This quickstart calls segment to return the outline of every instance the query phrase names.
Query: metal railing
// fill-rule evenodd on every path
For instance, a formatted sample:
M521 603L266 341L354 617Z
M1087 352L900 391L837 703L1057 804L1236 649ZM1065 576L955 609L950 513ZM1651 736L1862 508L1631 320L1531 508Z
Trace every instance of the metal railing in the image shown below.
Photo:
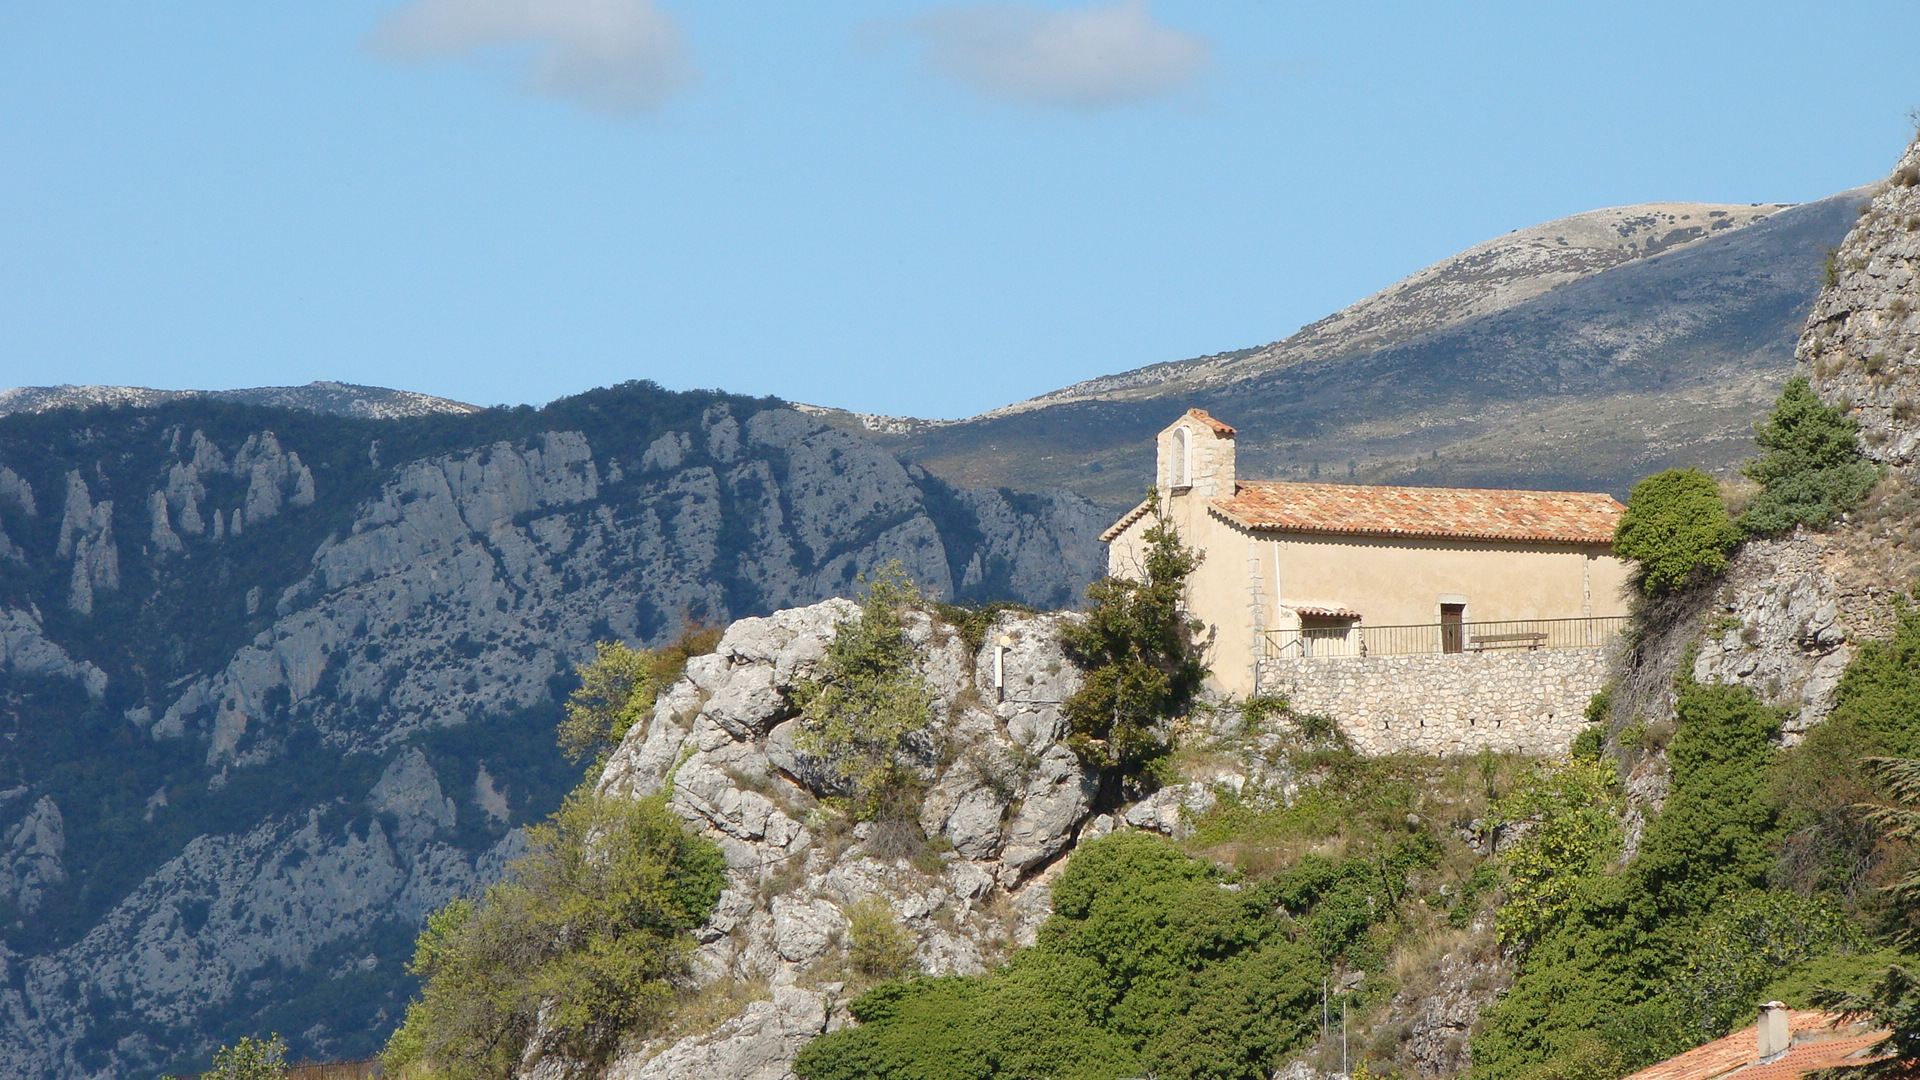
M1269 659L1292 659L1477 653L1515 649L1526 650L1601 647L1610 644L1626 624L1626 616L1515 620L1372 626L1357 622L1345 626L1274 630L1266 632L1265 656Z

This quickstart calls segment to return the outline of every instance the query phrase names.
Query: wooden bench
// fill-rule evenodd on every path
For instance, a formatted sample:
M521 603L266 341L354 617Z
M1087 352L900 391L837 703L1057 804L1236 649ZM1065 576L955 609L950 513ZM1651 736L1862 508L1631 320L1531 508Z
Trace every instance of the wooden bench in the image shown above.
M1469 637L1470 645L1473 651L1485 651L1489 649L1514 648L1526 648L1532 650L1543 647L1548 637L1547 632L1512 632L1497 634L1479 634Z

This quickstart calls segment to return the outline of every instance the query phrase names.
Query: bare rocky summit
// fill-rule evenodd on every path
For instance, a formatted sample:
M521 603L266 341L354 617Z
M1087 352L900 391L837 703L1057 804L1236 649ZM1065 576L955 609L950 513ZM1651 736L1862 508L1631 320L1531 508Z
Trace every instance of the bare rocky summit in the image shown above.
M121 386L79 386L21 387L0 391L0 414L100 407L150 407L182 399L202 398L368 419L400 419L444 414L463 415L481 411L477 406L420 393L329 381L317 381L301 386L267 387L212 391L159 389Z
M1093 379L984 414L1005 415L1072 401L1156 398L1239 382L1278 369L1370 351L1498 312L1593 274L1753 224L1785 208L1789 204L1729 205L1691 203L1654 203L1590 211L1516 231L1450 256L1271 345L1214 356L1157 365Z
M1857 190L1801 206L1716 207L1678 204L1599 211L1529 229L1461 253L1274 344L1105 377L957 423L919 424L829 416L834 425L863 434L956 484L1067 487L1116 509L1135 503L1151 469L1150 436L1186 406L1200 406L1236 424L1246 475L1301 479L1323 476L1363 482L1625 491L1636 478L1665 467L1697 465L1724 474L1752 452L1750 425L1790 374L1796 338L1820 288L1827 254L1845 236L1868 193Z

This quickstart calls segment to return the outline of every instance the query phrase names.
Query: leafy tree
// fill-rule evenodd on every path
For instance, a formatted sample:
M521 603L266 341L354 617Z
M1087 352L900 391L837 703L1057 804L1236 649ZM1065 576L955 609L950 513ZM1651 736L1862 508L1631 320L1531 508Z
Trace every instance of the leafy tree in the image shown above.
M1642 479L1632 489L1612 544L1615 554L1636 564L1636 578L1643 592L1651 596L1672 592L1692 581L1719 573L1727 566L1727 555L1741 538L1720 497L1717 483L1709 475L1694 469L1671 469Z
M243 1036L236 1043L216 1050L213 1056L213 1068L201 1076L200 1080L283 1080L288 1074L285 1058L288 1047L278 1034L274 1034L263 1040Z
M595 660L577 669L580 684L565 704L566 717L558 727L560 747L573 761L603 761L634 725L650 713L659 692L679 678L690 658L712 652L722 634L718 628L689 624L671 644L655 650L637 650L615 640L597 643Z
M1857 947L1862 935L1843 910L1829 902L1784 892L1753 892L1722 906L1693 939L1684 968L1670 991L1676 1013L1693 1038L1704 1040L1718 1037L1739 1022L1744 1023L1763 990L1780 978L1781 974L1816 957Z
M1542 762L1529 768L1513 791L1493 805L1490 816L1495 827L1522 825L1526 828L1501 858L1506 877L1505 900L1496 915L1496 925L1503 939L1511 943L1533 943L1555 926L1576 895L1582 881L1601 872L1621 851L1617 773L1610 759L1576 758L1563 762Z
M1148 495L1154 524L1146 530L1142 578L1107 576L1088 587L1089 606L1085 619L1061 632L1062 647L1087 672L1082 687L1063 706L1070 729L1069 742L1085 763L1098 768L1130 771L1166 753L1166 744L1158 729L1161 722L1186 712L1207 671L1188 641L1195 624L1181 612L1185 580L1198 565L1201 557L1185 545L1161 514L1157 494Z
M1878 481L1878 470L1860 455L1856 422L1839 408L1823 403L1803 376L1789 380L1765 422L1756 425L1756 440L1765 453L1743 466L1743 474L1762 485L1740 522L1751 533L1767 535L1786 531L1801 523L1819 529L1859 503Z
M658 796L638 801L598 797L583 789L574 793L550 821L528 830L528 854L509 865L506 879L488 889L479 901L457 900L432 915L418 942L410 970L427 980L421 999L412 1004L384 1054L390 1072L412 1069L449 1080L510 1076L541 1019L561 1052L586 1061L602 1061L626 1032L645 1031L663 1017L692 946L689 931L705 922L724 885L724 860L714 844L691 834Z
M851 803L857 817L910 817L919 785L909 762L914 740L932 723L932 694L915 668L915 652L906 638L901 619L902 609L922 602L919 590L895 562L862 579L861 614L840 624L813 678L796 687L795 697L802 711L796 746L824 762Z

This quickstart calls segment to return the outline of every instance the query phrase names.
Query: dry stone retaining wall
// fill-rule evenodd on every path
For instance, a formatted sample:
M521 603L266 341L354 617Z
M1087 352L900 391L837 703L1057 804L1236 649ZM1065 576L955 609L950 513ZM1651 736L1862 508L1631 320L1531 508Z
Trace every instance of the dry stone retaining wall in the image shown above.
M1565 754L1584 723L1583 712L1591 697L1605 685L1609 669L1608 648L1579 648L1386 657L1323 658L1265 662L1259 676L1260 693L1285 697L1299 712L1331 716L1361 752L1372 755L1409 752L1451 756L1485 749L1541 754Z

